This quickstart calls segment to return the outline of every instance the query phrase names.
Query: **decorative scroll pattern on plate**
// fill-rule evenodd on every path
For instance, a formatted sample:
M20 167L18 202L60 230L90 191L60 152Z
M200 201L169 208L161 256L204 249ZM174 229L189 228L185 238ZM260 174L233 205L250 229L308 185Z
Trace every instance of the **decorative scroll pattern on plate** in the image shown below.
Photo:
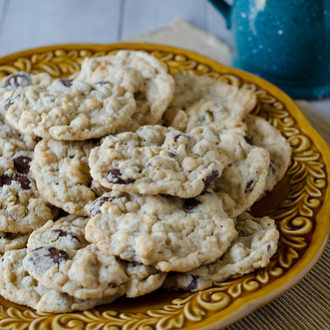
M202 320L215 313L224 310L234 302L237 298L245 296L284 275L303 254L310 244L311 235L315 227L315 215L323 202L323 198L326 187L326 176L324 164L320 153L315 147L309 137L303 134L296 122L282 103L270 94L254 84L242 81L238 76L213 71L206 65L191 59L186 56L163 51L154 50L149 52L167 65L170 73L179 72L206 75L227 83L251 89L256 93L258 103L254 112L268 120L273 126L277 127L289 141L293 149L292 162L287 174L290 190L285 200L281 201L272 216L276 219L280 233L280 244L276 254L266 268L240 278L219 283L213 288L174 299L170 303L157 308L152 308L142 313L123 313L113 310L103 312L92 310L79 313L59 314L38 313L21 306L13 305L7 308L0 305L0 329L6 329L18 328L43 329L50 327L68 329L99 329L103 327L114 329L123 327L127 329L147 329L151 328L164 329L180 328ZM4 65L0 65L0 77L19 71L26 71L34 73L44 71L55 77L63 77L76 73L84 57L89 56L100 56L110 54L118 50L104 51L94 51L90 49L72 50L59 50L40 52L27 57L20 57Z

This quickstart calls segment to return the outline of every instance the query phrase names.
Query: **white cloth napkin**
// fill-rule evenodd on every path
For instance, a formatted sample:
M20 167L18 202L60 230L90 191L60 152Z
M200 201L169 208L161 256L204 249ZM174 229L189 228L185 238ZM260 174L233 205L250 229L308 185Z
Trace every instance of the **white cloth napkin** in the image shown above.
M193 51L206 56L216 61L226 65L231 66L231 51L228 45L211 34L196 27L183 20L175 20L171 25L129 38L125 41L140 42L146 42L160 44L183 48Z

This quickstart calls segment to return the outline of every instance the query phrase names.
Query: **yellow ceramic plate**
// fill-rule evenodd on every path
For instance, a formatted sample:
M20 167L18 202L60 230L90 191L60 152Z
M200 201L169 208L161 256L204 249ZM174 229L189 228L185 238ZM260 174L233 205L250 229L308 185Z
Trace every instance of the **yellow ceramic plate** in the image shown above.
M280 130L289 141L293 149L292 162L286 176L269 196L254 206L253 213L257 215L271 215L276 219L280 233L280 244L277 252L268 267L238 279L222 282L216 287L193 294L179 292L167 293L162 291L136 299L121 299L108 306L104 306L90 311L65 314L52 314L38 313L28 308L10 303L0 297L0 329L24 328L28 327L44 329L52 326L57 329L62 328L83 328L88 325L90 329L108 328L143 329L147 328L170 329L186 327L190 329L199 329L203 327L218 328L233 322L282 294L299 281L308 272L318 259L327 241L330 209L330 188L328 184L330 167L330 156L328 146L311 126L297 106L285 93L266 81L247 73L221 65L207 58L185 50L165 46L146 44L122 44L107 45L72 45L54 46L30 50L10 55L0 59L0 77L18 71L38 72L45 71L56 77L68 76L77 71L83 58L87 56L101 56L123 49L146 50L166 64L171 74L177 71L210 76L231 84L240 86L245 85L254 91L258 99L258 103L254 112L265 118Z

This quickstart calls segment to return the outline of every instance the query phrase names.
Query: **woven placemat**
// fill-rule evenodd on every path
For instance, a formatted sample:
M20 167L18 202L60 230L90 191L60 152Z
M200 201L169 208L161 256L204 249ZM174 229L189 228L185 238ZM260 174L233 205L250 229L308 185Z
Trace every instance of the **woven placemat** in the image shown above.
M259 329L266 330L270 329L278 330L293 329L310 330L308 329L323 330L330 329L330 307L329 309L330 295L329 275L330 269L330 242L328 242L324 252L320 259L309 274L297 285L277 299L245 317L232 325L226 328L227 330L242 329L250 330L255 329ZM169 26L153 31L133 37L125 41L159 43L188 49L209 57L217 61L226 65L231 65L231 50L226 44L207 32L203 31L184 21L180 20L174 22ZM307 102L302 100L297 100L297 103L313 126L323 137L330 146L330 120L324 116Z

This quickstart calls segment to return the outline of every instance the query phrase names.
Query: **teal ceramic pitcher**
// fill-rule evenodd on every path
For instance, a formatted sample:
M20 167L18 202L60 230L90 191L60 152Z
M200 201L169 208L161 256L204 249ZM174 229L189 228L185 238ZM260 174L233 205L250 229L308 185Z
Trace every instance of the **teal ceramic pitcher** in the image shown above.
M227 22L227 27L231 29L233 33L235 45L233 56L233 66L253 73L263 77L277 85L295 98L320 98L330 95L330 0L234 0L232 6L222 0L209 0L225 18Z

